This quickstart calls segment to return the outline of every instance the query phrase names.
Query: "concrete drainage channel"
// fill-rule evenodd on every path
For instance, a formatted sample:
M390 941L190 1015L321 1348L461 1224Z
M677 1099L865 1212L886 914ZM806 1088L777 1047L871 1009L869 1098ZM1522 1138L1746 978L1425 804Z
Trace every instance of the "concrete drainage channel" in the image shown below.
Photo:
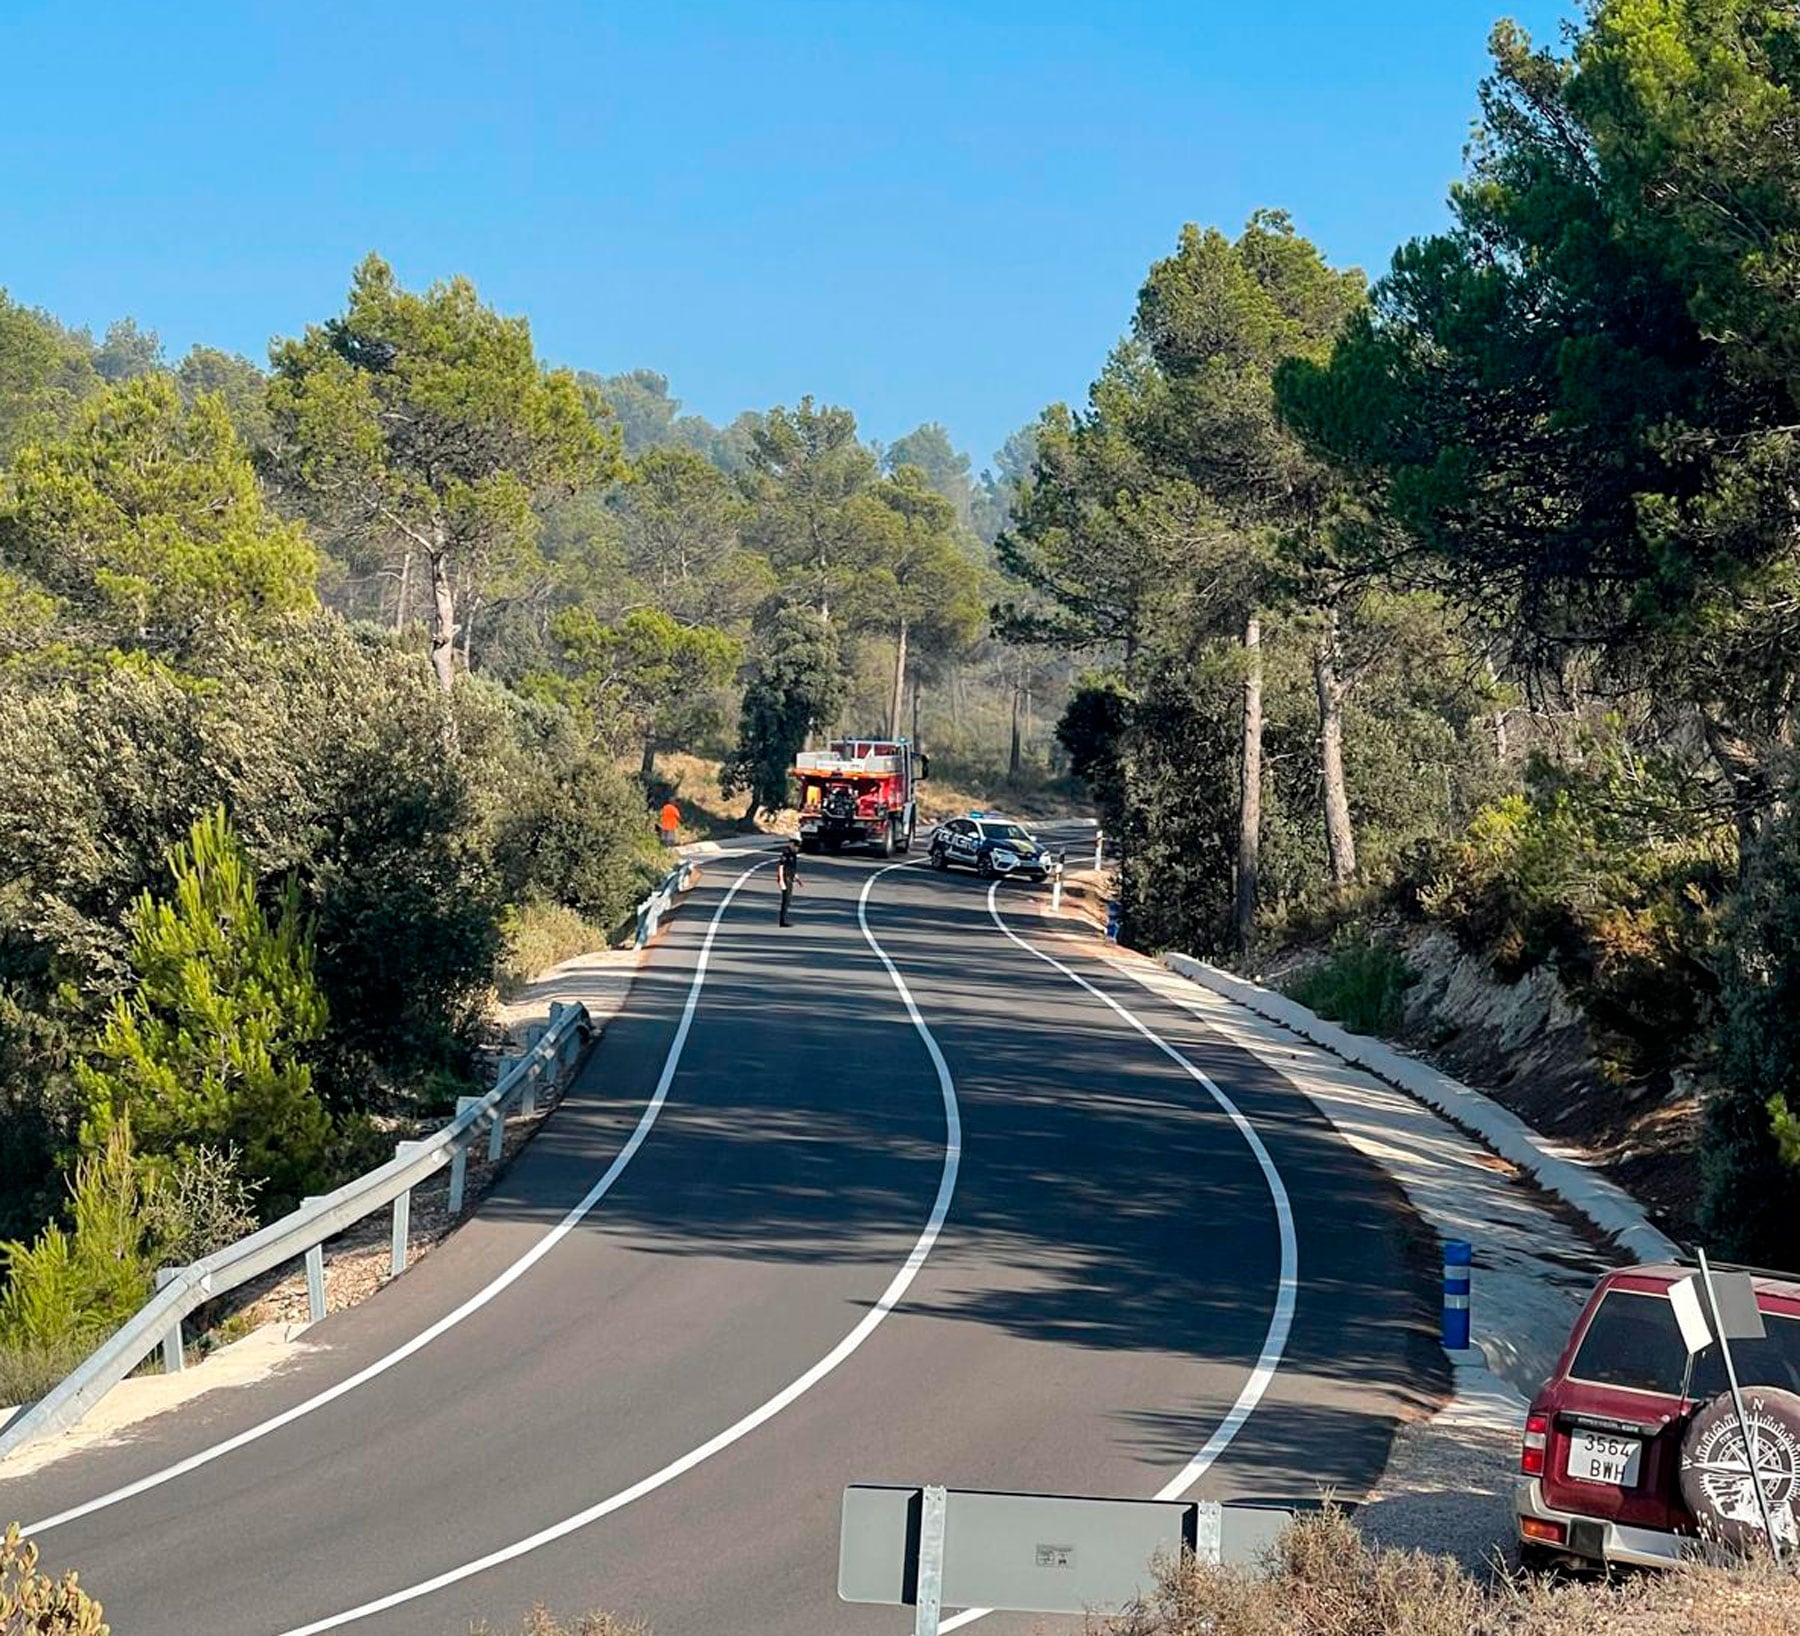
M1475 1571L1490 1565L1512 1542L1511 1494L1527 1400L1550 1371L1598 1272L1620 1259L1596 1247L1608 1239L1639 1261L1672 1258L1677 1251L1628 1196L1603 1178L1546 1149L1531 1130L1491 1100L1378 1042L1352 1035L1279 995L1180 954L1154 960L1110 947L1104 957L1121 973L1194 1014L1225 1039L1277 1070L1313 1102L1349 1144L1371 1157L1394 1178L1423 1222L1443 1241L1469 1241L1475 1249L1471 1296L1473 1347L1447 1353L1454 1377L1453 1399L1428 1420L1399 1429L1386 1471L1357 1515L1365 1534L1384 1543L1453 1554Z

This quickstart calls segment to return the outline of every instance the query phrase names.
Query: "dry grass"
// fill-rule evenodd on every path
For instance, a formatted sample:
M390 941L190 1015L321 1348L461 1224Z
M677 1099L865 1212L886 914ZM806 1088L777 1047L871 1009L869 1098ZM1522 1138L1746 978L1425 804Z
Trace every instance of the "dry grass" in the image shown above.
M1800 1587L1792 1573L1763 1562L1728 1568L1697 1566L1668 1574L1636 1576L1613 1584L1521 1579L1486 1583L1470 1576L1450 1558L1369 1547L1343 1513L1330 1510L1299 1522L1282 1540L1266 1574L1201 1568L1189 1561L1161 1572L1159 1590L1148 1606L1092 1627L1105 1636L1800 1636Z
M640 1622L623 1621L604 1613L589 1613L570 1623L562 1623L542 1605L533 1607L522 1625L512 1632L494 1633L484 1624L472 1625L469 1636L650 1636L650 1627Z
M34 1402L66 1377L104 1338L104 1333L65 1337L54 1344L17 1346L0 1344L0 1407Z
M505 944L496 978L501 997L508 998L547 970L565 960L608 946L608 935L567 906L528 903L508 912L503 929Z
M670 751L659 754L656 766L657 777L674 785L674 798L684 817L681 838L685 841L708 838L741 831L748 797L741 794L726 800L719 788L720 761L687 753Z

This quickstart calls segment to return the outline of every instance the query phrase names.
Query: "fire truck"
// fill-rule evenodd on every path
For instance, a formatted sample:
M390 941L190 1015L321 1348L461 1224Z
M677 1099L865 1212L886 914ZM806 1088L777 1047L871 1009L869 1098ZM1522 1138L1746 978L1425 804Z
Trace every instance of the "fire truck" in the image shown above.
M834 739L826 750L799 753L790 774L800 788L800 849L804 852L836 852L846 845L867 845L883 857L910 850L917 824L915 785L928 776L929 758L917 754L907 738L867 738Z

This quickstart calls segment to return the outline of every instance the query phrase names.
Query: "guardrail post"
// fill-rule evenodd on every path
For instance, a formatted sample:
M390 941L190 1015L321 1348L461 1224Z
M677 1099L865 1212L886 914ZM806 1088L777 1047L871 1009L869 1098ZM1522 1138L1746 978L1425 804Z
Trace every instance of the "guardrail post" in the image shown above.
M466 1143L459 1143L451 1160L449 1191L447 1202L447 1211L453 1218L460 1215L463 1208L466 1176L467 1150Z
M392 1206L392 1218L390 1248L390 1277L397 1277L406 1270L410 1227L410 1211L411 1189L395 1197Z
M409 1248L411 1188L394 1198L391 1208L390 1265L389 1277L396 1277L407 1269ZM402 1141L396 1144L395 1159L402 1159L430 1144L422 1141Z
M469 1137L458 1142L452 1157L447 1211L453 1218L461 1214L464 1201ZM456 1111L459 1118L469 1107L479 1102L481 1098L470 1096L460 1096L457 1101Z
M1103 868L1104 848L1104 836L1103 832L1096 830L1095 842L1094 869L1097 873Z
M487 1152L487 1162L491 1165L497 1164L502 1155L505 1132L505 1122L506 1116L504 1101L496 1104L492 1111Z
M164 1334L162 1342L163 1369L165 1373L180 1373L186 1368L181 1319L177 1318L170 1330ZM159 1291L179 1276L184 1268L164 1267L155 1272L155 1288Z
M306 1250L305 1259L309 1322L315 1324L323 1320L326 1315L327 1306L322 1243L315 1243ZM314 1197L301 1200L303 1207L317 1202Z
M537 1088L542 1069L542 1064L534 1061L526 1071L520 1101L520 1112L523 1117L530 1118L535 1115L536 1107ZM557 1051L560 1058L560 1044Z

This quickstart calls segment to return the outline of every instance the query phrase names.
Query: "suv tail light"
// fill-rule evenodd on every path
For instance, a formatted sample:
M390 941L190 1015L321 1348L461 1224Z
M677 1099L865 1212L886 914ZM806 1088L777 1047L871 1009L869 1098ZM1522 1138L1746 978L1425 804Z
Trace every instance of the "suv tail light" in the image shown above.
M1521 1535L1525 1540L1548 1545L1562 1545L1566 1543L1567 1531L1565 1524L1560 1521L1531 1518L1520 1518L1519 1526Z
M1540 1476L1545 1475L1547 1459L1547 1444L1550 1422L1548 1415L1533 1413L1527 1417L1520 1459L1520 1469L1525 1475Z

